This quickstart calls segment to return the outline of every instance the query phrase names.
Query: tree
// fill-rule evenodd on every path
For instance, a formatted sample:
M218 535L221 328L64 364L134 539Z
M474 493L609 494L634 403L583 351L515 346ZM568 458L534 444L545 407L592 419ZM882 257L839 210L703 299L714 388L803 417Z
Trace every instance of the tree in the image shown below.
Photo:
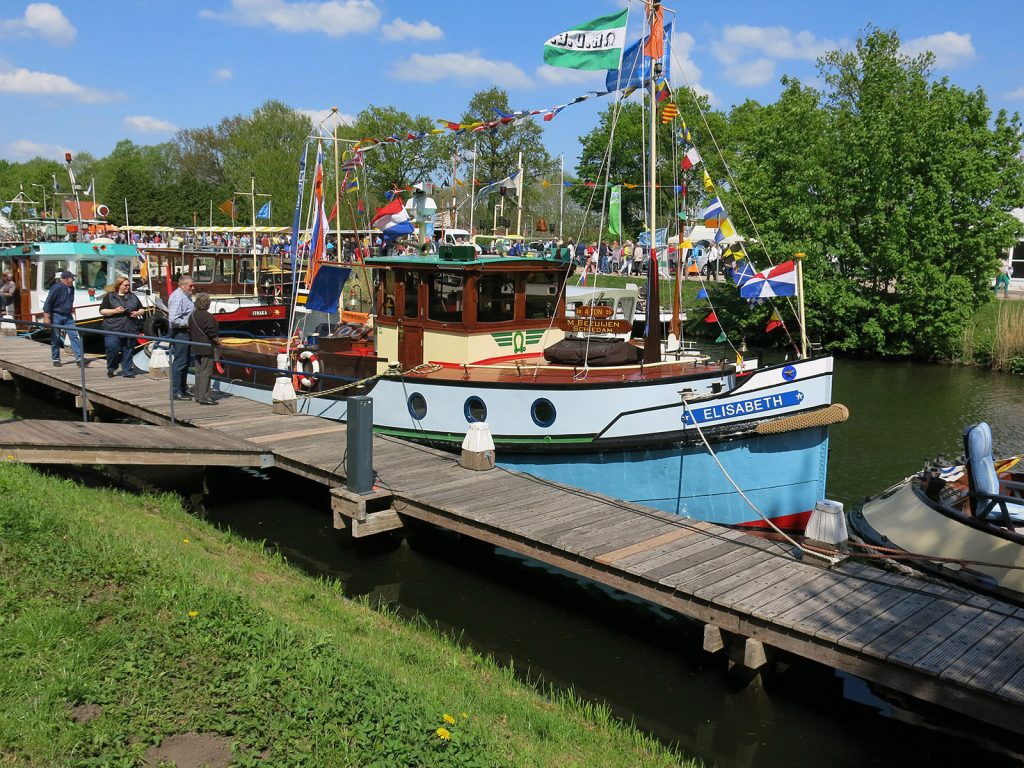
M930 82L931 53L912 58L901 54L898 35L871 27L850 52L832 51L818 63L827 90L822 95L790 81L777 104L766 108L740 107L730 115L740 180L752 212L762 216L764 237L781 254L806 251L808 330L836 350L860 350L883 355L944 356L954 347L977 304L988 300L998 254L1015 241L1020 228L1008 212L1024 195L1024 163L1021 159L1020 118L1001 113L993 120L983 91L967 92L943 80Z
M557 174L558 166L552 160L543 144L541 127L532 119L522 119L490 129L451 136L435 143L449 164L451 156L457 152L467 156L475 150L477 189L490 182L499 181L516 173L521 152L523 169L523 221L527 222L536 216L531 211L547 209L541 206L542 192L541 181ZM488 122L498 119L498 110L507 114L511 112L507 91L495 87L474 93L461 119L463 123ZM477 195L475 219L477 230L489 229L493 220L490 213L497 198L482 199ZM515 223L515 214L510 215L507 205L503 214Z
M414 117L391 106L380 107L371 106L359 112L353 125L339 131L340 135L359 141L369 138L379 139L393 136L404 138L410 134L427 133L428 137L424 139L375 144L364 151L365 168L364 174L368 188L361 193L374 205L383 204L385 193L393 189L404 190L416 183L429 182L441 165L440 155L432 145L428 134L436 126L429 117L419 115Z

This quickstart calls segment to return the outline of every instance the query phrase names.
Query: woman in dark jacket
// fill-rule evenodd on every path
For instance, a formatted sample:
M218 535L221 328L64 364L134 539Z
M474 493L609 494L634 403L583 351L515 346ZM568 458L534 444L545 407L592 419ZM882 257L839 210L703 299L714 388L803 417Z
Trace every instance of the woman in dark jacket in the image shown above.
M208 293L198 293L194 299L195 310L189 318L190 341L204 345L193 347L193 355L196 361L196 377L194 389L194 396L197 403L207 405L217 404L210 397L210 383L214 365L216 349L221 343L218 334L217 322L209 310L211 301Z
M118 277L102 299L99 311L102 317L101 326L102 330L126 333L137 333L141 330L143 310L139 298L130 291L130 281L125 277ZM132 360L135 343L135 339L131 337L113 336L106 335L104 339L108 377L116 376L119 364L122 369L122 376L129 378L136 376Z

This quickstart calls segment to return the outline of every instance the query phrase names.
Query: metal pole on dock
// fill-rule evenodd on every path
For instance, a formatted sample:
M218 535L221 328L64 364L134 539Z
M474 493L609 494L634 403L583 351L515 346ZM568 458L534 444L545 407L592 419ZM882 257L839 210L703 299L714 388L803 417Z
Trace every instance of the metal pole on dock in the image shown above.
M373 427L373 409L371 397L363 395L347 398L347 422L346 437L347 445L346 486L349 491L360 494L368 494L372 492L373 484L373 460L372 449Z
M84 351L82 357L78 364L80 370L81 390L81 396L82 418L83 422L88 422L88 404L86 383ZM84 349L84 339L81 343Z

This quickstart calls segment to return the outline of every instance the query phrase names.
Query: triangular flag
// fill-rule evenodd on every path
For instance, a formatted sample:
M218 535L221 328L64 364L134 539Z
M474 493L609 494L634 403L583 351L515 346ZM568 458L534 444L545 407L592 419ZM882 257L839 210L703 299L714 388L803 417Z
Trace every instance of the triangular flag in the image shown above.
M705 323L717 323L718 319L716 313L713 311L707 315L705 319Z
M784 324L782 318L777 308L773 308L773 311L765 329L766 333L770 332L776 328L780 327Z
M710 193L714 193L714 184L712 179L705 169L703 172L703 182L705 190Z
M328 221L333 221L337 215L338 211L338 204L337 200L336 200L328 217Z
M233 199L226 200L218 206L218 210L234 218L234 203Z
M701 288L697 295L696 296L697 299L706 299L708 298L708 294L705 288Z
M724 331L716 338L715 343L722 343L726 341L727 340L727 336L725 332Z

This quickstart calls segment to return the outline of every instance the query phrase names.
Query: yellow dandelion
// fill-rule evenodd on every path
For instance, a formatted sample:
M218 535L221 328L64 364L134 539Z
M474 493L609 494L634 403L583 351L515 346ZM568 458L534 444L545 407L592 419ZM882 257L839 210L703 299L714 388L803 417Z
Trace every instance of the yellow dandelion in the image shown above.
M184 538L186 539L183 539L183 543L187 544L191 542L190 541L188 538Z
M461 716L464 719L468 719L468 713L462 711Z
M443 715L443 719L447 724L452 725L456 723L455 718L451 715L446 713Z
M443 727L439 727L435 732L440 739L444 741L449 741L451 738L451 734L449 730Z
M188 616L193 618L197 616L198 616L198 611L193 610L188 612Z

